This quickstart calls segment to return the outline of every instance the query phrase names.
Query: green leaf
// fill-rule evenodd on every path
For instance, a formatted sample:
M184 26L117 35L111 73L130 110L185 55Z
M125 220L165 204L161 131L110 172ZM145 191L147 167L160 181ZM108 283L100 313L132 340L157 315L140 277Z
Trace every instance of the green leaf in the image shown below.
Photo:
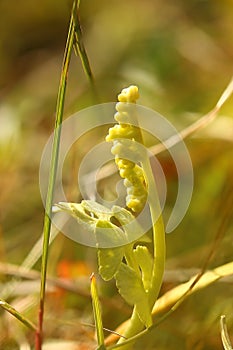
M129 243L130 242L137 240L144 235L144 231L133 214L128 210L124 208L122 208L118 206L113 206L112 208L112 212L114 216L119 222L122 226L122 229L125 231L126 237Z
M94 201L88 200L84 200L80 203L74 203L60 202L53 207L53 211L55 212L60 211L64 211L66 212L78 220L78 222L87 223L87 224L94 223L99 219L104 220L110 221L110 219L112 215L112 211L106 207L101 205Z
M55 205L53 209L54 212L61 211L66 212L77 220L79 224L83 226L87 231L91 232L96 235L97 246L104 247L112 247L121 246L127 244L126 236L124 231L116 225L110 221L113 216L113 212L108 208L90 200L84 200L80 203L71 203L61 202Z
M118 270L122 260L124 251L124 248L120 247L121 248L115 248L109 249L107 248L98 250L98 258L99 272L102 278L106 281L107 281L113 278L115 274Z
M98 247L109 248L125 245L127 242L126 237L124 231L119 228L119 227L106 220L102 220L98 219L96 223L95 231Z
M110 220L110 219L112 215L112 210L94 201L90 200L83 200L81 203L82 206L85 211L90 213L91 216L97 219L106 220Z
M131 268L125 264L121 263L120 267L115 276L116 280L116 284L120 294L130 305L135 305L139 318L146 327L150 327L152 324L152 319L148 301L148 294L145 292L142 281L137 273Z
M64 202L60 202L53 207L53 212L63 211L66 212L73 217L81 224L87 227L89 227L89 230L93 230L93 227L95 224L96 219L88 214L89 213L86 213L81 203L70 203Z
M153 259L147 247L145 246L138 245L133 251L133 253L140 268L142 275L142 281L145 289L147 293L151 286L152 275L153 267Z
M113 214L119 221L122 225L126 225L133 221L135 221L135 218L133 214L129 211L124 208L123 208L119 206L113 206L112 208L112 212Z

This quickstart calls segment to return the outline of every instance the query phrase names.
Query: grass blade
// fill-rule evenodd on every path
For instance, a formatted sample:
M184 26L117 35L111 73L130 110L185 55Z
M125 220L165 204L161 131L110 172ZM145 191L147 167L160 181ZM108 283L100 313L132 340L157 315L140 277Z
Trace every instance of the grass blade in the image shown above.
M95 274L92 274L91 279L91 293L93 308L93 310L96 328L97 334L98 347L99 346L97 350L103 350L105 349L104 342L104 337L102 320L101 313L100 304L97 290L96 283L96 279L94 275Z
M91 68L89 60L87 54L84 44L82 30L80 22L79 13L79 7L78 5L77 12L78 13L73 13L73 21L75 33L74 34L75 38L74 43L74 48L75 52L80 58L82 63L83 69L86 75L86 76L90 83L93 88L94 84L94 79Z
M225 350L233 350L228 333L226 323L225 315L222 315L220 319L220 323L221 337L222 343Z

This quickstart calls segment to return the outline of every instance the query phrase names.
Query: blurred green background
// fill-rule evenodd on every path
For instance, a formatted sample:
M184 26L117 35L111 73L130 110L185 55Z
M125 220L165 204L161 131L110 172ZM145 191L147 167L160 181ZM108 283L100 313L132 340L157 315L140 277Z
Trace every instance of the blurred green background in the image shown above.
M179 131L194 122L213 107L231 78L233 55L233 2L229 0L166 0L90 1L81 1L80 14L85 44L96 82L99 102L114 102L119 91L130 84L138 84L140 91L140 104L154 109L167 118ZM43 224L43 207L40 196L38 177L41 154L54 125L56 98L72 2L65 0L17 1L0 0L0 231L0 258L2 269L0 276L0 289L11 303L25 309L28 316L37 323L38 291L38 280L27 284L24 278L18 285L19 277L8 276L4 271L9 263L20 265L41 236ZM233 211L228 199L233 190L232 142L233 138L233 106L231 98L225 105L214 122L186 141L192 160L195 179L193 197L188 211L183 221L173 233L167 236L167 269L181 273L187 269L201 269L225 217ZM230 333L233 334L233 280L228 280L214 285L192 296L162 325L139 343L135 349L201 349L222 349L219 330L220 314L226 313ZM92 349L94 340L93 329L81 326L80 322L93 323L90 299L71 293L59 291L54 287L49 291L46 306L46 320L45 335L47 339L79 340L81 349ZM49 274L57 277L61 276L81 285L87 294L89 286L88 277L92 271L96 271L96 250L79 245L59 234L52 244L49 263ZM79 110L93 104L93 98L79 59L73 55L69 73L65 112L66 117ZM108 302L103 303L104 325L111 330L130 315L129 309L118 297L113 283L106 284L99 280L100 291ZM18 349L21 343L33 344L33 340L30 334L14 320L0 310L0 349ZM233 251L232 224L230 220L214 250L214 256L207 268L214 267L232 260ZM177 188L174 164L166 151L158 157L166 174L168 185L167 211L173 207ZM73 171L87 146L83 141L82 148L68 164L65 173L65 182L69 191L76 191ZM180 283L179 279L165 279L162 293ZM6 293L6 287L12 288L12 281L16 283L16 287ZM40 269L40 263L35 264L36 269Z

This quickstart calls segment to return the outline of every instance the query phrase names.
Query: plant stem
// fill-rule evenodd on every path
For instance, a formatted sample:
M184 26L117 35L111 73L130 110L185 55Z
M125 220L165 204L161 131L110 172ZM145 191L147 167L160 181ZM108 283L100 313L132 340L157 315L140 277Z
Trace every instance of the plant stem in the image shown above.
M145 157L142 164L148 187L148 198L150 209L151 217L153 228L153 259L154 261L152 275L151 287L149 291L149 303L152 311L154 304L158 297L162 282L165 266L165 235L163 221L159 199L157 189L151 167L149 157ZM129 326L124 334L125 337L128 338L132 337L143 330L144 327L134 308L132 316L130 320ZM134 342L131 342L124 345L124 339L121 338L118 343L123 345L119 349L123 350L127 350L132 348Z
M152 276L151 288L149 292L150 298L150 303L151 309L158 297L162 282L165 266L166 247L165 244L165 236L163 220L161 210L158 193L150 163L149 156L143 161L142 165L146 178L148 186L148 197L152 222L153 226L153 244L154 262Z
M134 342L130 342L126 344L124 344L125 342L125 338L128 339L129 339L139 333L144 329L144 326L139 317L137 313L135 307L132 314L132 315L130 319L129 325L123 335L124 335L124 338L120 338L117 344L118 345L122 344L123 345L118 348L121 350L130 350L134 344Z
M48 184L48 188L45 209L43 232L43 248L41 268L41 278L40 301L38 316L38 328L36 335L35 346L36 350L41 350L42 346L43 319L44 313L45 293L47 269L48 256L49 246L49 242L51 226L51 219L53 199L55 181L56 177L60 142L61 128L63 117L64 105L67 81L68 69L71 57L72 49L74 41L74 34L73 15L74 11L77 6L77 0L74 0L73 5L67 40L65 50L60 81L57 100L54 134L50 167Z

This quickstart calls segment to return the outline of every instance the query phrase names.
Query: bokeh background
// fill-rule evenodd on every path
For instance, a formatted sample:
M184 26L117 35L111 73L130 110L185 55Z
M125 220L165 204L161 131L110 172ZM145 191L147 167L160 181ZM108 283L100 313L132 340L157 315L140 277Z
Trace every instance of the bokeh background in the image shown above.
M43 224L43 207L40 196L38 176L41 154L54 125L56 99L72 1L65 0L17 1L0 0L0 241L0 297L4 297L36 323L39 295L39 277L35 271L40 269L40 245L33 248L41 236ZM85 44L95 79L99 102L114 102L119 91L130 84L138 84L141 93L140 103L156 110L172 122L179 131L194 122L213 107L231 78L233 55L233 2L229 0L167 0L81 1L80 14ZM188 211L183 221L173 233L167 236L167 271L172 271L165 280L161 293L186 280L196 271L202 267L212 248L214 257L208 263L208 269L231 261L233 253L232 220L221 230L224 218L231 215L232 207L229 198L233 190L232 142L233 138L233 102L232 97L224 106L214 122L187 139L186 143L192 159L195 179L193 197ZM94 349L94 330L82 323L93 323L91 301L89 297L89 277L92 271L97 271L95 249L80 246L59 233L51 245L48 270L50 275L57 279L62 278L70 283L70 291L62 289L53 284L49 285L46 305L45 338L54 340L56 346L58 340L69 341L79 349ZM222 349L218 321L221 314L226 314L230 333L233 334L233 281L229 279L217 283L188 298L182 306L152 333L137 344L134 349L199 349ZM73 55L68 78L68 85L65 109L65 117L94 103L90 87L82 68L79 58ZM114 284L98 280L100 293L103 298L103 311L104 325L111 330L130 315L130 308L118 297ZM29 349L33 342L33 336L13 318L0 309L0 349ZM64 183L72 199L79 197L75 175L80 160L90 146L90 137L85 137L69 159L64 174ZM168 186L167 211L173 207L177 189L175 166L166 151L158 156L166 175ZM30 270L21 277L17 269L24 261L24 266L31 266L35 275L30 278ZM111 179L101 184L106 192L111 183ZM93 144L97 143L100 136L95 133L91 139ZM72 285L81 289L79 293L72 291ZM220 238L211 249L219 232Z

